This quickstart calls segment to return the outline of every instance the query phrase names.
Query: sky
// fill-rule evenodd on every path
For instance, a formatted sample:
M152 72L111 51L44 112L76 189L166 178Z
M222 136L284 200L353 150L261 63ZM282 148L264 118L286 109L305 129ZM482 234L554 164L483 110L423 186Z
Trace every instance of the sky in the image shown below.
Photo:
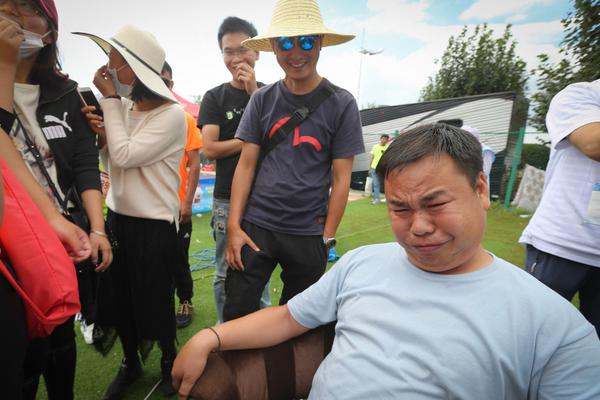
M560 20L573 8L569 0L318 0L326 26L341 33L357 35L355 39L339 46L323 48L318 65L319 73L337 85L349 90L358 100L359 106L375 105L395 105L417 102L422 89L439 66L434 62L441 57L450 36L459 34L463 26L471 27L486 22L499 37L508 23L513 24L513 34L518 43L517 52L527 63L528 71L537 66L536 54L547 53L552 61L559 58L558 47L565 34ZM174 90L189 100L232 78L223 63L216 36L219 25L225 17L233 15L252 21L260 32L267 32L276 0L228 1L185 0L154 1L142 0L105 0L101 2L85 0L55 0L59 13L59 46L64 70L82 86L90 86L95 70L106 62L107 58L91 40L70 34L75 30L110 37L123 25L132 24L153 33L166 51L167 59L173 68ZM258 81L270 83L282 78L283 74L272 53L261 53L255 68ZM383 49L381 55L363 56L357 51L362 47L371 51Z

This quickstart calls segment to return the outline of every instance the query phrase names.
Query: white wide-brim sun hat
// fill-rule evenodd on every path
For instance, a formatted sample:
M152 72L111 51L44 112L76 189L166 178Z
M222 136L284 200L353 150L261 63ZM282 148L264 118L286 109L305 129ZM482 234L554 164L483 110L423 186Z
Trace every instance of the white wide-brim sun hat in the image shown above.
M161 74L165 60L165 52L156 39L151 33L131 25L125 25L112 37L108 39L104 39L96 35L82 32L71 32L74 34L87 37L94 41L107 55L113 47L125 60L133 71L136 77L149 89L158 95L172 102L178 102L162 79Z
M351 40L356 36L338 33L328 28L324 25L319 6L315 0L279 0L276 5L271 21L270 27L267 33L263 35L258 35L242 42L242 46L258 51L273 51L270 40L279 37L289 37L313 35L323 35L322 46L331 46L341 44Z

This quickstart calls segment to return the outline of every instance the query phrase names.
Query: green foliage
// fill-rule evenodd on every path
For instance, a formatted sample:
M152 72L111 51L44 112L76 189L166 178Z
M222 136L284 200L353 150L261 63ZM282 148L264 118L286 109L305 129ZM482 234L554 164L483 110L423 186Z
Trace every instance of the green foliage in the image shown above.
M375 102L368 102L366 106L365 105L364 109L372 109L380 107L380 105L379 105Z
M515 53L517 42L512 38L511 25L507 25L503 35L499 38L494 39L492 30L485 24L476 26L474 32L470 36L466 25L457 37L451 36L441 59L439 71L434 77L430 77L428 83L421 92L421 100L426 101L448 98L507 91L511 91L521 94L525 91L527 78L526 69L526 63Z
M519 169L523 169L526 163L527 164L539 169L545 170L549 159L550 148L544 145L540 144L524 144L523 147L521 157L521 161L519 165Z
M571 83L582 81L592 81L600 77L600 0L574 0L574 11L570 12L562 21L566 34L561 44L560 52L564 57L555 64L550 63L547 54L537 55L541 63L531 72L539 75L537 92L531 97L535 103L531 120L532 125L541 130L546 132L545 118L551 100L555 94Z

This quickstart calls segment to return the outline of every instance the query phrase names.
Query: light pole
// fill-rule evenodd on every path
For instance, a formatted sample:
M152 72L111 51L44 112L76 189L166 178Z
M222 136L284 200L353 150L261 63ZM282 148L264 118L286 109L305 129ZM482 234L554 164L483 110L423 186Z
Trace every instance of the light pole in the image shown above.
M376 55L382 53L384 49L373 50L369 50L364 47L365 30L363 28L363 31L361 43L361 47L358 51L360 54L359 72L358 77L357 94L356 98L357 104L360 110L359 96L360 98L360 91L362 71L363 56L369 56Z

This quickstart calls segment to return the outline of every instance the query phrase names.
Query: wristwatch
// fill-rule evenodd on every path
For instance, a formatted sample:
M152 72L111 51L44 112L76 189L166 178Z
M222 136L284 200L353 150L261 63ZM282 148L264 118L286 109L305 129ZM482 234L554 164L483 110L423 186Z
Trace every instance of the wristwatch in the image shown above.
M331 238L323 237L323 241L326 247L328 248L335 247L335 246L337 242L335 237L329 237Z

